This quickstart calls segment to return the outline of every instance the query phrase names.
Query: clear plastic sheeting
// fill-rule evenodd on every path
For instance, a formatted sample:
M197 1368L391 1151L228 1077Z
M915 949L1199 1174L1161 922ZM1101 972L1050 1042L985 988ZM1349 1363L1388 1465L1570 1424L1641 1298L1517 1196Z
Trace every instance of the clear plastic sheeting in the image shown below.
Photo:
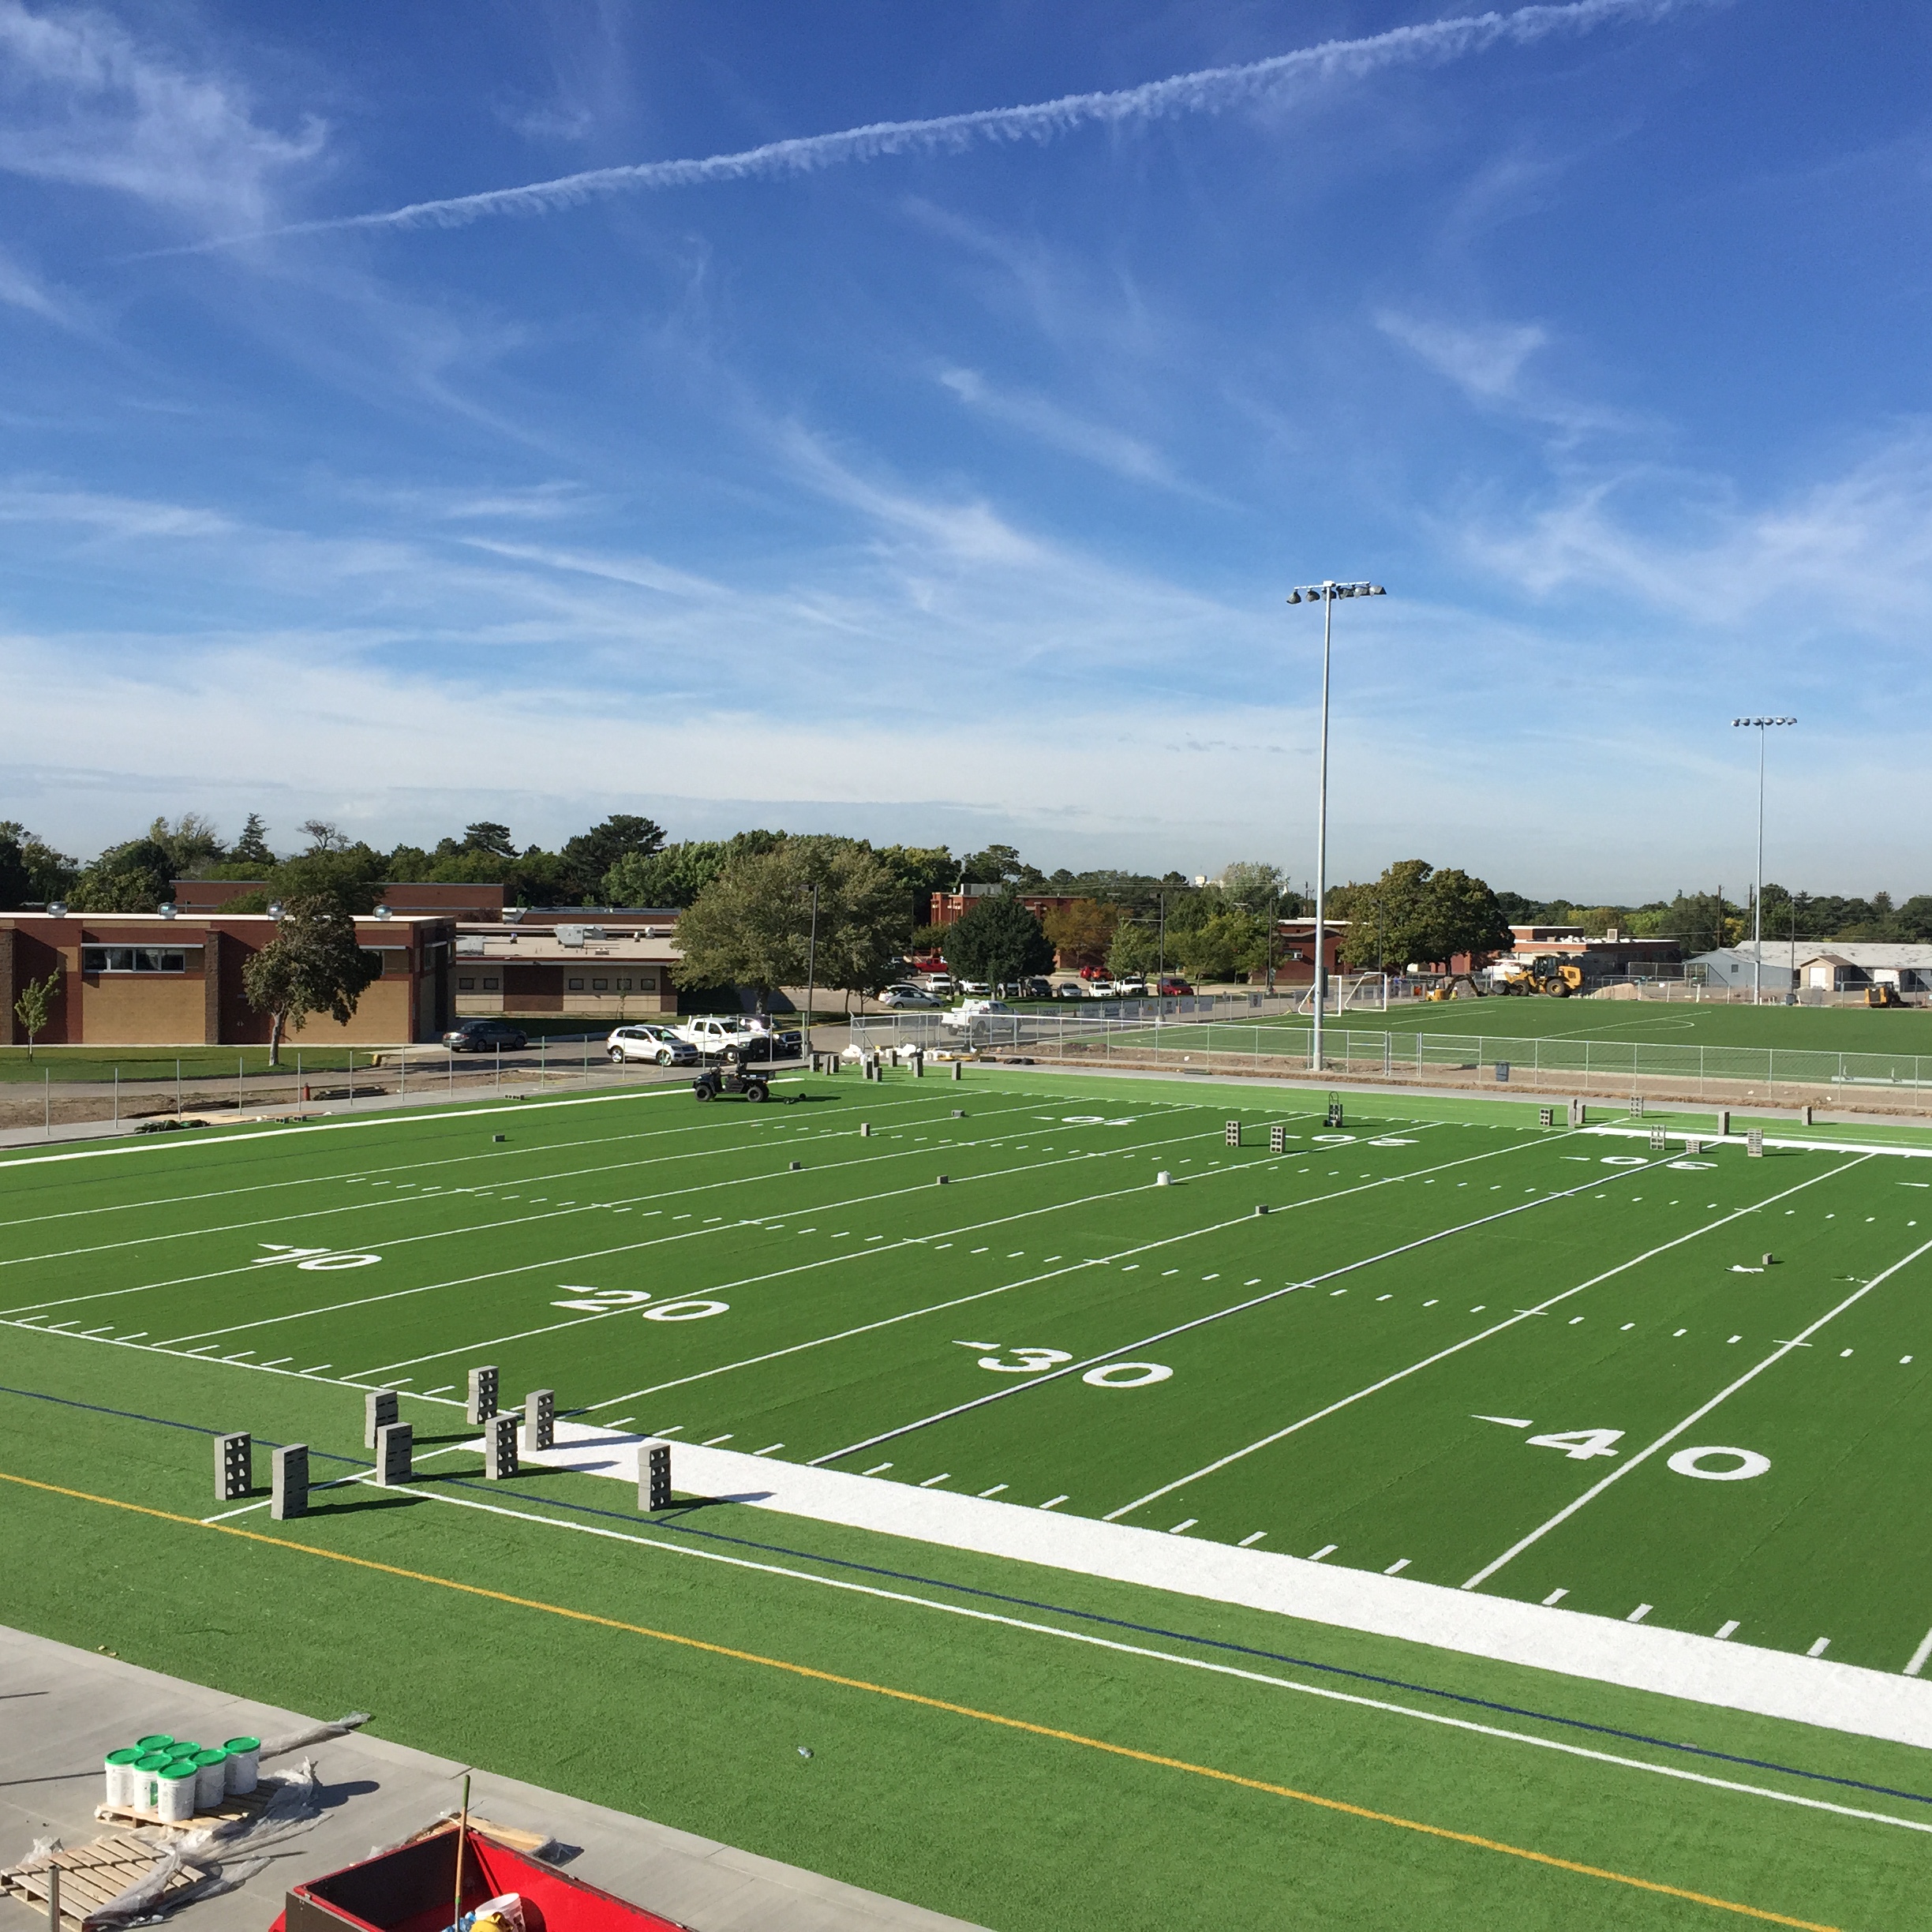
M361 1728L369 1720L370 1713L352 1713L333 1722L319 1724L275 1738L262 1741L258 1756L265 1760L342 1736Z
M85 1932L152 1923L185 1904L234 1889L268 1867L269 1849L313 1828L323 1814L320 1788L312 1763L305 1759L298 1769L279 1778L267 1803L251 1814L179 1837L169 1844L156 1837L158 1856L150 1870L125 1890L87 1914ZM172 1879L182 1873L191 1875L191 1884L163 1896Z

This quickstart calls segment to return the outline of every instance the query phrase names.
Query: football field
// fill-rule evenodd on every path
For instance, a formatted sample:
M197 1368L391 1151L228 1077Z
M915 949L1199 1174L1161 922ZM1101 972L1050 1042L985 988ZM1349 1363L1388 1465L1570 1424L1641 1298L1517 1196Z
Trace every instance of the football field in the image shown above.
M540 1467L485 1486L462 1410L467 1372L496 1366L507 1408L547 1387L574 1441L670 1441L679 1492L703 1492L681 1444L841 1477L890 1503L893 1538L713 1503L683 1510L684 1524L789 1544L785 1563L949 1574L1069 1617L1215 1628L1258 1655L1308 1654L1311 1627L1188 1598L1188 1544L1312 1559L1385 1594L1412 1581L1533 1608L1571 1646L1623 1625L1889 1676L1904 1696L1932 1653L1926 1497L1932 1475L1932 1145L1839 1132L1686 1148L1705 1121L1544 1129L1533 1105L1350 1095L1339 1128L1308 1093L974 1066L965 1080L794 1078L766 1105L694 1105L686 1087L20 1154L0 1163L0 1468L15 1537L85 1552L105 1508L178 1591L193 1571L179 1537L208 1522L564 1616L568 1591L623 1592L634 1548L660 1535L625 1481ZM1511 1924L1678 1924L1722 1911L1797 1924L1882 1924L1896 1862L1923 1863L1932 1785L1913 1747L1672 1702L1623 1690L1361 1634L1327 1633L1332 1658L1507 1702L1552 1738L1583 1717L1666 1754L1696 1732L1766 1789L1705 1820L1683 1790L1526 1803L1522 1768L1455 1775L1428 1739L1369 1749L1303 1726L1289 1797L1346 1799L1407 1833L1397 1864L1436 1890L1436 1923L1485 1924L1486 1879L1454 1875L1421 1813L1434 1797L1509 1869ZM786 1643L826 1646L816 1672L848 1700L989 1642L986 1630L891 1637L876 1606L749 1614L740 1593L726 1651L787 1668ZM208 1501L208 1434L305 1440L344 1487L301 1523ZM1107 1753L1106 1728L1173 1707L1173 1726L1125 1755L1216 1777L1252 1718L1200 1728L1191 1686L1123 1695L1106 1671L1101 1709L1032 1728ZM1110 1880L1071 1908L1048 1862L1023 1882L934 1883L925 1902L994 1923L1142 1923ZM1166 1592L1090 1578L1053 1546L1086 1523L1159 1533ZM374 1490L360 1446L363 1391L395 1388L417 1439L418 1486ZM997 1503L1041 1552L1038 1569L952 1548L941 1496ZM742 1831L901 1892L827 1817L805 1833L787 1798ZM545 1640L557 1697L595 1702L606 1666L588 1638ZM881 1693L972 1714L1015 1682L1011 1660L979 1664L979 1683ZM103 1627L64 1594L36 1595L16 1573L20 1620ZM1394 1923L1372 1875L1315 1923ZM417 1499L455 1503L428 1547L409 1549ZM919 1857L951 1871L964 1822L949 1813ZM1043 1667L1057 1696L1091 1690L1087 1655ZM367 1576L304 1577L346 1619ZM713 1798L693 1827L731 1835L730 1803ZM661 1603L635 1627L680 1644ZM631 1790L612 1799L666 1815L668 1799ZM1459 1812L1496 1793L1493 1831ZM1266 1861L1260 1830L1230 1861Z

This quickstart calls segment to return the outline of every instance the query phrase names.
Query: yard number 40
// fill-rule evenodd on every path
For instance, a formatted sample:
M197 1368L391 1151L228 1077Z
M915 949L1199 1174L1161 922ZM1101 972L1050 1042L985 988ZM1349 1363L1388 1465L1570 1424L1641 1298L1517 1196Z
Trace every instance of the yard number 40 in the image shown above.
M1616 1447L1626 1432L1620 1430L1598 1428L1551 1432L1530 1436L1526 1440L1529 1446L1560 1450L1573 1460L1587 1460L1599 1457L1613 1457L1618 1453Z

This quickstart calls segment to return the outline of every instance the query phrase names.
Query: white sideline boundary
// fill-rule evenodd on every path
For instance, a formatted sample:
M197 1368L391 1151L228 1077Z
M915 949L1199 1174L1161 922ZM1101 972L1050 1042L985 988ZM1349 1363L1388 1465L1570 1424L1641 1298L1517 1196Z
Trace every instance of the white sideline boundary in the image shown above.
M1870 1143L1809 1139L1765 1133L1762 1136L1762 1147L1813 1151L1897 1155L1906 1158L1932 1159L1932 1144L1918 1147L1889 1143ZM1667 1141L1698 1140L1702 1151L1707 1152L1720 1148L1745 1149L1745 1138L1736 1133L1726 1136L1679 1128L1664 1129ZM1648 1140L1653 1130L1649 1126L1589 1125L1574 1131L1587 1135Z
M1423 1582L1001 1502L776 1461L753 1455L673 1443L674 1482L685 1493L1282 1615L1694 1702L1925 1748L1932 1747L1932 1681ZM558 1420L553 1449L521 1452L525 1465L603 1476L636 1487L641 1452L654 1439Z

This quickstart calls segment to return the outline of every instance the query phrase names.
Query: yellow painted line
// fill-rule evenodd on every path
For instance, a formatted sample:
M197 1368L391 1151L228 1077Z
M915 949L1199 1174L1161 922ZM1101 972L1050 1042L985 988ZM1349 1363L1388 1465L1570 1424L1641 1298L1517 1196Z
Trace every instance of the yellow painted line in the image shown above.
M1608 1870L1230 1772L684 1635L515 1595L219 1522L214 1523L0 1471L0 1479L34 1489L260 1544L679 1646L1091 1750L1150 1765L1170 1769L1588 1877L1681 1900L1802 1932L1837 1932L1837 1929L1695 1891Z

